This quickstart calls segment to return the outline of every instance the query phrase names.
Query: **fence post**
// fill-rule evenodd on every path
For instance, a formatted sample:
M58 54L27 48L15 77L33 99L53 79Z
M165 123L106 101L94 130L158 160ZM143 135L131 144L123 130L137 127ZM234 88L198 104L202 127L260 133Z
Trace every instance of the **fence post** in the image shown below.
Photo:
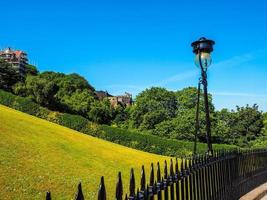
M140 192L144 192L145 190L146 185L146 181L145 172L144 165L142 165L141 174L141 182L140 186L141 184Z
M185 191L184 176L184 170L183 157L181 160L180 174L181 180L181 199L184 200L185 198Z
M170 189L170 196L171 200L174 200L174 172L173 165L173 161L171 158L170 165L170 175L169 179Z
M136 196L136 200L140 200L140 195L139 188L137 188Z
M185 165L184 172L185 186L185 196L186 198L184 199L189 200L189 194L188 181L189 177L188 170L188 161L186 157L185 160Z
M200 189L201 185L201 181L200 170L200 162L198 154L195 158L195 172L196 176L195 174L196 180L196 192L197 200L200 200L201 198L201 193L200 195L201 191Z
M176 158L175 166L175 170L176 182L176 200L180 200L180 188L179 183L180 179L180 175L178 167L178 159Z
M129 189L130 193L129 196L129 200L134 200L135 198L135 183L134 170L135 169L131 168L130 181Z
M168 171L167 166L167 162L165 159L164 166L164 199L167 200L169 199L168 190Z
M205 168L204 172L205 170L205 176L206 192L206 196L207 200L211 199L210 198L210 183L209 168L208 161L208 157L207 153L204 157L204 161L205 165L204 170Z
M145 172L144 165L142 165L141 174L141 178L140 187L141 185L140 190L140 194L141 194L143 195L139 198L146 198L146 181Z
M102 175L101 180L98 193L98 200L106 200L106 191L104 182L104 178Z
M193 161L190 157L189 160L189 186L190 200L195 199L193 195L195 187L194 189L194 177L193 166L192 168L193 163L192 163Z
M46 194L46 200L51 200L51 193L48 191Z
M76 194L74 198L74 200L84 200L84 196L83 195L81 181L78 185L78 189Z
M157 163L157 192L158 200L161 200L162 198L162 192L161 191L163 182L161 182L161 176L160 165L158 161Z
M116 187L116 200L122 200L123 192L123 187L121 175L121 172L119 172L118 175L118 179Z
M154 192L156 188L154 184L154 168L153 163L151 163L150 174L150 182L148 190L150 195L150 200L153 200L154 198Z
M201 185L201 189L200 191L202 196L202 200L206 200L207 199L205 191L206 191L205 178L204 171L205 173L205 166L204 157L202 154L200 157L201 166L200 170L201 182L202 180Z

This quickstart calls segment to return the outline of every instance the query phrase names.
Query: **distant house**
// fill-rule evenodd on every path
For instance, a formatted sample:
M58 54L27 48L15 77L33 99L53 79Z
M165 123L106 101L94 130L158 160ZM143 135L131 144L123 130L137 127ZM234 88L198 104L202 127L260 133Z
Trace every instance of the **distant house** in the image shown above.
M13 68L17 70L17 72L21 74L23 76L25 76L25 68L28 62L27 54L24 52L20 50L13 50L9 47L5 49L0 51L0 59L2 59L11 64Z
M107 91L97 91L96 94L99 100L103 100L105 98L109 99L110 102L113 107L117 107L119 104L127 107L132 105L133 104L132 95L129 93L125 92L125 94L117 96L110 95Z

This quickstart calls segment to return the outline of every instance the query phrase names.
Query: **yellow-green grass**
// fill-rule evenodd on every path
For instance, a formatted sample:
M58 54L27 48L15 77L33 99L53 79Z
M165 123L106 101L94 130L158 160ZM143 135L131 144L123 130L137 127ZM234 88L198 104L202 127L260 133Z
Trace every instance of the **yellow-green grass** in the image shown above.
M140 168L144 163L148 175L151 162L156 163L158 160L161 164L165 159L169 160L168 157L161 156L136 150L122 146L83 134L78 132L9 108L4 106L0 105L0 199L44 199L46 190L51 190L53 199L72 199L76 191L77 184L81 181L83 188L85 199L96 199L100 178L103 174L105 178L108 199L114 199L115 187L117 179L117 173L121 170L123 178L124 192L128 192L130 168L134 167L136 178L136 183L140 184Z

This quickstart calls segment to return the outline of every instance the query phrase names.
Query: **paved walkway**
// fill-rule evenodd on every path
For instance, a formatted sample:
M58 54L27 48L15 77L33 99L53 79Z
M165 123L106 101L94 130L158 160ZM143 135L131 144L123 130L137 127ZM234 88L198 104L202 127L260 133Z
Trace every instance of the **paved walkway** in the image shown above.
M248 193L239 199L242 200L267 200L267 183L265 183ZM265 196L260 199L259 198L263 195L264 195L265 192Z

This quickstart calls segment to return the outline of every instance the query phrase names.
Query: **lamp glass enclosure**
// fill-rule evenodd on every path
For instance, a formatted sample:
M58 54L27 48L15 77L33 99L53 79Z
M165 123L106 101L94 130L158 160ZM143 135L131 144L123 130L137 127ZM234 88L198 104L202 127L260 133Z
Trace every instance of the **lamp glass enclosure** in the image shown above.
M205 72L210 65L211 65L212 61L212 59L210 53L204 52L200 52L202 53L197 53L195 56L194 61L196 66L200 68L201 67L201 63L204 71L205 69Z

